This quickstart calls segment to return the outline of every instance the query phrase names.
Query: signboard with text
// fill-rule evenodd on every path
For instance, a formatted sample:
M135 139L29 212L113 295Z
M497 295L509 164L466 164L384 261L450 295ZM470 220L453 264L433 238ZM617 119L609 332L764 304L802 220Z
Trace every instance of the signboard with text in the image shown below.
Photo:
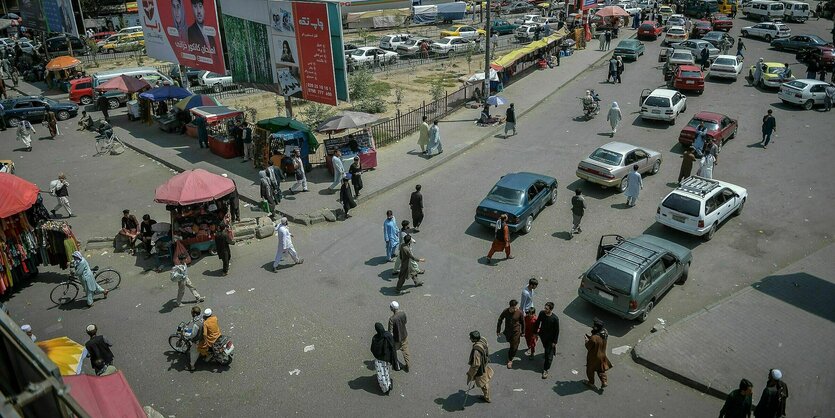
M140 19L142 23L147 54L154 58L220 74L225 74L225 68L216 6L214 0L141 0Z
M20 0L19 4L20 10L20 15L23 21L23 26L37 30L47 32L64 33L77 36L78 32L72 5L70 0Z
M595 0L577 0L580 2L581 6L581 10L587 10L593 8L597 6L597 1Z

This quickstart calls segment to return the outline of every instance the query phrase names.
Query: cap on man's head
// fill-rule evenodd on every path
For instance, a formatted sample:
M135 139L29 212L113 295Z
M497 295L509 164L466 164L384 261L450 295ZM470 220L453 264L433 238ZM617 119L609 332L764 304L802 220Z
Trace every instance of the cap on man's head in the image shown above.
M480 333L477 331L473 331L471 332L470 332L469 336L472 342L473 341L477 341L481 339Z
M211 308L206 308L203 313L204 317L208 317L212 315L213 312Z
M25 324L20 327L20 328L23 332L27 333L32 332L32 328L29 324Z
M86 327L86 332L89 334L95 333L97 330L97 329L96 325L92 324L91 324Z
M123 214L129 214L130 210L128 209L124 209L123 212Z
M781 380L782 376L782 372L778 369L772 369L770 373L772 379L777 380Z
M399 308L399 303L396 301L392 301L390 304L390 309L394 310L398 310Z
M283 217L279 219L279 222L283 224L286 224L288 221L289 220L285 217Z

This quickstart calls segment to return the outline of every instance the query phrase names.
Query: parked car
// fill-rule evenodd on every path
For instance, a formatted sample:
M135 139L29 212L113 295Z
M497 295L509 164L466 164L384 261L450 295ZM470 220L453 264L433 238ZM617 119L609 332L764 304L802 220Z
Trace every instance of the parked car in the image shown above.
M617 187L620 192L624 192L628 185L627 176L632 170L634 165L638 165L640 174L648 173L653 175L659 172L662 161L662 154L656 151L621 142L611 142L598 148L585 159L579 163L575 174L581 179L606 187Z
M674 284L683 285L688 278L692 255L690 250L678 244L655 236L645 234L634 238L627 239L619 235L602 235L597 250L597 258L593 265L579 277L580 281L578 292L579 297L589 303L628 320L636 319L641 322L647 321L654 307Z
M530 25L522 25L517 28L514 32L514 36L518 41L523 42L529 42L534 40L536 36L536 33L539 29L538 25L532 24Z
M123 37L115 44L110 52L121 52L134 51L144 49L145 45L144 38L144 34L140 32L138 33L134 33Z
M771 41L770 45L775 48L784 51L799 51L808 48L823 46L831 46L833 45L816 35L802 34L800 35L795 35L785 38L775 39Z
M757 85L760 87L777 88L787 81L794 80L795 76L790 76L787 80L785 77L785 73L786 67L784 63L774 62L762 62L762 76ZM756 69L756 63L749 68L749 76L753 81L753 74Z
M711 240L721 223L733 216L741 214L747 198L747 190L737 185L714 179L708 179L697 176L693 176L682 180L679 186L671 192L663 199L656 212L656 221L661 224L692 235L700 236L707 240Z
M684 41L688 39L688 35L684 27L680 26L675 26L668 28L661 43L662 47L673 43L678 43Z
M379 48L387 50L396 50L398 46L402 44L408 40L412 35L408 34L390 34L381 36L379 43Z
M682 130L679 135L678 142L688 147L694 143L696 135L696 130L700 123L704 123L706 130L706 134L705 143L714 142L720 147L725 144L728 140L735 137L738 129L738 121L726 115L713 112L699 112L694 116Z
M782 23L768 22L763 22L755 25L742 28L741 33L741 37L758 37L770 42L774 39L779 38L791 37L791 29L786 25Z
M743 57L732 55L720 55L712 62L708 72L708 77L727 78L733 78L735 81L740 73L741 73L743 65Z
M617 5L617 6L622 8L625 12L631 16L640 13L642 9L635 4L633 3L622 3Z
M796 53L796 59L800 62L808 65L809 63L813 61L820 65L828 67L835 65L835 47L829 46L818 46L816 47L806 48Z
M376 55L379 63L383 64L396 62L398 58L398 54L394 52L385 50L375 47L360 47L350 53L350 57L353 61L354 65L360 65L369 66L374 65L375 57Z
M13 127L17 127L22 117L25 117L29 122L36 123L44 120L47 109L54 112L58 120L63 121L71 118L77 116L79 106L74 103L59 102L52 99L41 96L19 96L13 98L7 99L0 102L4 109L4 117L7 125Z
M800 79L787 82L782 84L779 91L778 96L785 104L790 104L801 105L805 110L810 110L816 105L820 105L824 103L824 98L826 94L825 88L831 84L824 81L809 79Z
M667 56L667 62L668 66L687 65L695 65L695 59L694 55L690 50L682 49L673 49Z
M475 26L467 25L455 25L449 29L441 31L440 36L443 37L458 36L467 39L474 39L478 37L486 36L486 32L484 29L476 28Z
M121 38L128 35L126 34L118 34L114 32L109 36L105 38L101 39L96 42L96 47L99 52L103 52L104 50L103 46L107 44L114 44Z
M21 50L24 54L32 55L39 47L39 46L34 45L29 41L20 41L20 40L16 42L16 45L20 46Z
M713 13L708 19L712 22L713 30L725 31L726 32L731 30L733 26L733 20L725 14L719 13Z
M102 32L98 32L93 34L93 35L90 39L98 43L98 42L103 40L116 33L112 31L104 31Z
M548 26L553 29L557 28L559 24L558 18L554 17L550 17L536 16L531 23L532 24L543 26Z
M354 43L344 43L343 46L343 50L346 56L348 55L359 47L359 45Z
M677 68L674 76L672 79L672 87L677 90L682 91L694 91L700 94L704 92L704 83L705 77L700 66L690 65L682 65Z
M186 67L186 72L185 72L187 83L187 87L199 85L199 81L198 80L203 70ZM179 66L172 66L169 76L172 80L180 80L180 75Z
M233 85L233 80L231 74L228 73L224 75L208 71L201 71L198 77L198 84L207 87L211 87L214 92L221 92L224 88Z
M419 54L424 43L428 46L433 42L431 39L424 37L419 36L415 36L398 45L397 49L397 53L404 56L411 56Z
M674 16L674 13L673 8L667 5L662 5L661 7L660 5L658 12L662 17L662 21L667 21L670 17ZM680 16L682 15L677 15Z
M713 60L720 54L720 50L715 47L709 42L702 39L691 39L678 43L672 43L670 46L676 49L683 49L691 51L696 60L700 58L702 49L708 48L709 59Z
M511 23L505 19L495 18L491 22L491 32L501 35L509 34L513 33L518 26L519 25Z
M69 35L59 35L61 36L51 37L45 41L45 48L48 53L60 55L67 53L68 55L68 42L69 42L73 55L87 55L89 52L89 48L83 40L75 36Z
M475 44L467 39L457 36L448 36L434 42L430 46L430 51L435 54L448 56L454 53L460 53L465 51L469 48L475 48Z
M626 59L637 60L639 56L643 55L645 51L645 47L643 43L636 39L624 39L619 42L615 48L614 55L619 55Z
M507 14L512 14L523 13L534 9L534 6L530 3L523 1L515 1L507 5L502 7L502 13Z
M526 24L530 25L536 23L535 19L541 16L540 14L526 14L514 20L517 25L521 25Z
M655 40L663 33L663 28L658 22L652 21L644 21L639 27L637 33L637 39L644 39Z
M81 77L83 78L73 79L69 81L70 85L69 90L68 97L71 102L83 105L88 105L92 103L94 95L92 83L92 77Z
M690 37L697 39L702 38L702 36L709 32L713 30L712 22L705 20L695 20L692 25Z
M669 17L665 22L665 28L668 29L672 27L677 26L683 27L686 25L686 21L683 15L677 14Z
M686 97L681 93L675 90L665 89L655 89L646 98L641 105L640 115L642 119L651 120L660 120L667 121L673 126L677 117L680 113L686 110Z
M558 185L556 178L545 175L527 172L506 174L496 183L487 195L479 204L476 210L475 219L476 223L490 227L495 227L496 220L503 214L508 214L508 228L513 232L529 233L531 229L534 217L542 211L546 205L553 205L557 201Z

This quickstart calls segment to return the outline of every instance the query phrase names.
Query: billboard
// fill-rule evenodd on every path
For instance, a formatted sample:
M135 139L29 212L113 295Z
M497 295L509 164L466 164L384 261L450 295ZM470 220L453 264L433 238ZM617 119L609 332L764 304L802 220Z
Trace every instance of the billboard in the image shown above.
M23 20L23 26L37 30L47 32L65 33L71 35L78 36L78 32L71 0L20 0L19 4L21 17Z
M595 0L579 0L581 5L581 10L585 11L592 8L597 7L597 1Z
M143 29L147 54L154 58L220 74L226 74L221 44L221 36L218 23L219 18L214 0L141 0L140 18Z
M48 31L48 27L47 27L43 9L41 4L41 0L20 0L19 5L20 11L20 15L23 21L23 26L41 31Z

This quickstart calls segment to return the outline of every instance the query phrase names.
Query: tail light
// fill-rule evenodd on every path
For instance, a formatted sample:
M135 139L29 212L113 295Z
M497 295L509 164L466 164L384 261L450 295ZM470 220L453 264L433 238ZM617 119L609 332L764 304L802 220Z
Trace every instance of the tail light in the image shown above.
M699 220L697 225L699 228L703 228L705 224L704 225L704 220Z
M638 302L635 300L630 300L629 305L630 310L636 310L638 307Z

